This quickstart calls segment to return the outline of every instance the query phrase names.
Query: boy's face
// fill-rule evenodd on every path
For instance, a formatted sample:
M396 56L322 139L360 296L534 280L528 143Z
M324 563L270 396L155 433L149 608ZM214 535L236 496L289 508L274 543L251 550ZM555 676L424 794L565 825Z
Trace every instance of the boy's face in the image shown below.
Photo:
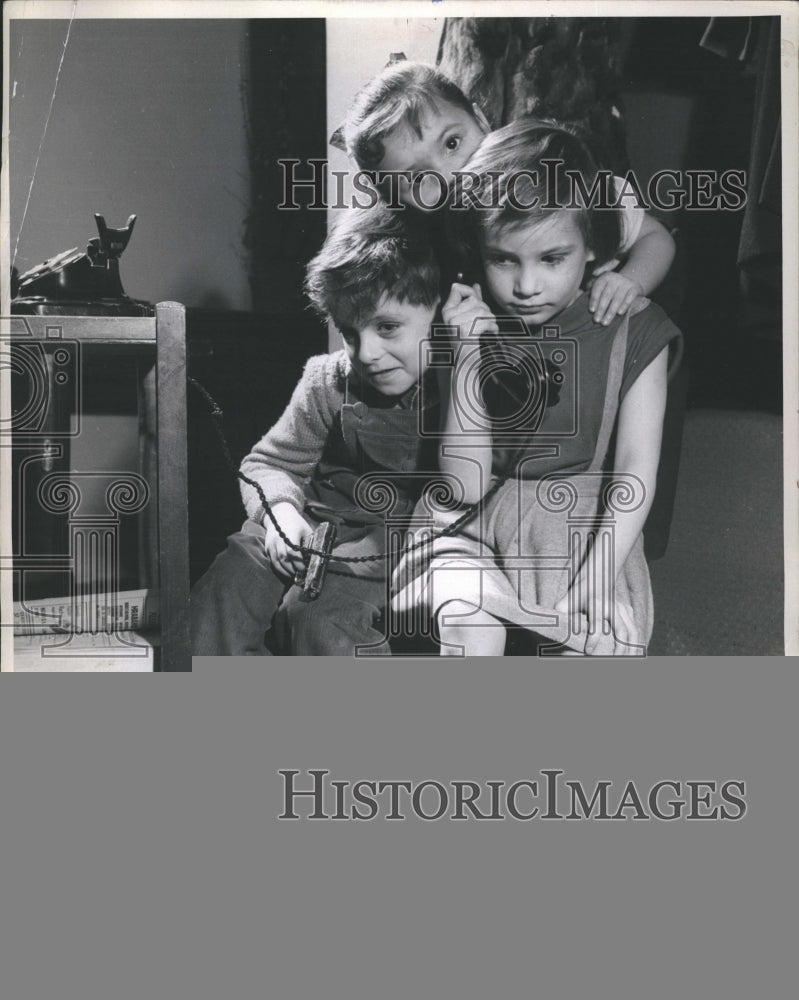
M521 317L536 326L547 322L573 303L578 296L586 265L595 255L588 249L573 212L563 210L550 213L539 221L492 228L481 234L481 246L487 287L502 314Z
M383 138L384 154L379 169L387 171L410 171L414 175L425 170L436 170L450 185L454 171L462 169L479 146L485 134L475 117L464 109L440 100L420 119L421 139L409 125L399 125ZM440 184L431 176L422 183L420 193L421 201L428 205L435 204L440 195ZM404 204L419 207L411 196L410 184L404 179L399 180L399 197Z
M383 395L397 397L416 384L421 374L419 343L428 338L437 306L414 305L384 295L378 302L372 314L359 322L357 327L339 326L351 364L363 380Z

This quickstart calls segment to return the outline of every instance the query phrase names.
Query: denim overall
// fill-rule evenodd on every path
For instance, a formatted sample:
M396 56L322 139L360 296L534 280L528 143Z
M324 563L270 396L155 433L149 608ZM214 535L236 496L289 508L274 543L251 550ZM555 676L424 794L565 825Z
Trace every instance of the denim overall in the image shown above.
M396 498L388 513L392 516L411 515L420 492L425 473L433 474L436 470L436 447L419 434L420 413L416 404L417 388L403 397L411 406L370 406L361 396L357 386L348 381L340 413L342 441L339 448L325 454L306 490L306 516L318 522L327 521L337 525L337 544L332 552L350 556L370 555L382 552L386 549L385 511L370 512L356 499L355 490L358 480L367 473L391 485ZM330 569L378 579L386 579L387 565L383 560L369 563L353 564L331 563Z
M382 559L360 564L330 563L322 593L313 603L301 600L301 590L275 574L264 553L264 527L248 519L241 531L229 536L227 546L192 591L192 631L194 655L272 655L263 638L271 623L280 651L300 655L352 655L357 644L372 645L383 637L377 625L388 601L388 564ZM377 555L386 549L385 514L368 512L356 502L355 486L363 474L376 473L393 484L397 497L390 514L411 514L422 480L420 473L425 467L434 473L436 465L426 461L428 452L435 458L435 446L419 436L419 412L414 389L402 399L411 406L369 406L358 386L348 381L340 413L341 436L331 441L305 489L306 505L303 515L310 523L329 522L337 525L337 543L332 552L348 556Z

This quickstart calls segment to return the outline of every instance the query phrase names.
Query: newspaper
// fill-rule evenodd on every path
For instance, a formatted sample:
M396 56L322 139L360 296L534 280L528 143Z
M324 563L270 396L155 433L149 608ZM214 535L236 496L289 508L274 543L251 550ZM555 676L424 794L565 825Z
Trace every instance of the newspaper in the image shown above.
M96 636L131 631L144 631L157 628L159 621L159 596L157 592L149 589L123 591L116 594L101 593L82 598L52 598L13 603L13 624L15 637L70 633L79 633Z

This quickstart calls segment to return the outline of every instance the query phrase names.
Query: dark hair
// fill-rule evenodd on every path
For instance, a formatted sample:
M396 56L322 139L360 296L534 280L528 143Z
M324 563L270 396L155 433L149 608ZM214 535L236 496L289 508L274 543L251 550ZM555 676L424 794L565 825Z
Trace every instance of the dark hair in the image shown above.
M340 327L354 325L373 312L381 298L387 294L401 302L432 307L439 297L440 269L433 251L427 222L378 204L371 208L348 208L327 238L321 250L306 267L305 291L316 310Z
M372 80L357 94L345 120L343 131L347 151L361 169L373 169L379 166L385 154L383 138L399 125L408 125L422 138L421 121L425 113L438 111L442 101L459 108L475 118L474 110L469 100L457 85L433 66L403 61L390 66Z
M558 209L545 207L554 203L576 213L576 220L587 247L594 253L597 266L615 257L621 242L618 209L599 208L585 202L579 189L575 189L565 171L579 174L587 191L591 190L601 170L586 138L580 136L575 128L550 120L521 118L489 134L462 170L478 176L476 186L472 189L480 204L476 206L469 196L463 200L463 207L452 208L447 214L450 243L463 262L463 269L471 272L479 260L479 236L489 228L518 225L542 220ZM556 169L547 169L544 160L556 160L562 165Z

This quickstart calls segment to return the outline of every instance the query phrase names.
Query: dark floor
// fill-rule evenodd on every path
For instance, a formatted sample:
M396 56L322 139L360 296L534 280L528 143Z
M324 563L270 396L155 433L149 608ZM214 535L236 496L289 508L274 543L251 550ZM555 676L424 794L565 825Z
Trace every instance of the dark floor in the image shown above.
M694 410L687 412L673 519L666 554L651 565L655 610L655 629L649 648L649 655L781 655L783 651L783 531L782 420L774 414L756 411Z

